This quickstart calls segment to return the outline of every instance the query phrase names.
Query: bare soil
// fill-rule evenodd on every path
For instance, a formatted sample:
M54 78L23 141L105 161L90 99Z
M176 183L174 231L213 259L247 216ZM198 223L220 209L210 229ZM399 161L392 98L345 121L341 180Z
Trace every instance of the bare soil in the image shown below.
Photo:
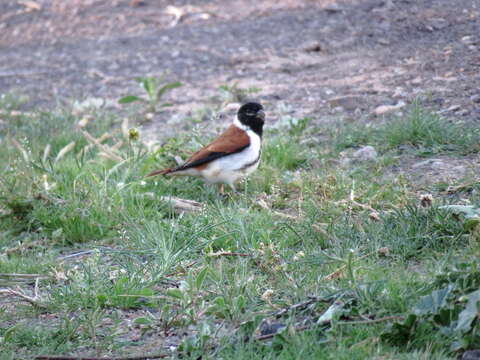
M255 96L266 104L270 122L286 115L298 117L309 116L320 122L339 118L352 121L363 119L377 120L374 111L380 106L407 103L419 97L423 103L455 121L480 122L480 0L318 0L252 1L199 0L195 1L137 0L46 0L0 2L0 93L16 93L29 95L28 107L48 107L57 101L68 103L75 99L99 97L116 106L116 100L122 95L140 93L133 77L166 75L166 80L178 80L185 84L167 95L176 106L155 116L144 132L153 139L173 134L164 123L174 123L206 106L219 92L219 85L238 83L239 87L261 89Z

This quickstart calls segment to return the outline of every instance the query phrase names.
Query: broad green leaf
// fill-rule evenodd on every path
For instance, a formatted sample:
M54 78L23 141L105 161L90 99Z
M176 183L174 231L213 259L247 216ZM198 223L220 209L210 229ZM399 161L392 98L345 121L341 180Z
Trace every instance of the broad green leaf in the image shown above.
M156 83L156 79L154 78L145 78L142 83L142 85L145 90L151 99L152 98L153 98L157 84Z
M479 224L480 226L480 217L468 217L465 221L464 225L466 230L471 230L475 229Z
M468 302L464 310L460 313L457 326L455 330L461 331L463 332L467 332L471 329L471 325L474 319L479 315L479 311L478 304L480 300L480 289L474 292L467 295L468 299Z
M182 83L178 82L169 83L161 87L157 92L157 99L160 99L166 91L182 86Z
M199 272L195 280L195 285L197 289L201 289L202 286L206 276L208 272L208 267L205 267Z
M439 208L452 211L453 213L462 214L466 217L468 218L473 217L480 217L480 209L475 206L471 205L445 205L447 206L442 206Z
M435 314L443 307L446 305L448 295L452 292L453 286L450 285L442 289L433 291L431 294L421 297L420 300L414 308L414 312L416 315Z
M223 297L219 296L214 299L214 303L218 306L220 307L224 307L226 306L225 299Z
M136 325L150 325L152 324L152 320L146 317L138 317L132 322Z
M415 335L415 331L417 323L417 316L413 314L409 314L407 318L402 322L396 322L391 325L390 329L381 334L381 339L393 345L399 346L403 346L407 344Z
M181 290L177 288L169 288L171 289L167 289L166 294L167 295L171 297L178 298L178 299L182 299L184 298L183 294Z
M336 301L321 315L317 321L318 326L319 325L324 325L329 323L337 316L341 313L344 305L341 301Z
M130 95L119 99L118 102L120 104L124 104L139 101L143 101L145 100L137 96Z
M454 214L463 215L465 219L464 222L464 228L468 231L474 230L480 223L480 208L472 205L446 205L439 208L448 210L454 213Z
M243 310L245 307L246 302L244 297L243 295L239 295L236 299L235 302L235 306L237 310Z
M152 289L148 288L142 288L136 292L136 295L147 296L152 296L154 295L154 291Z

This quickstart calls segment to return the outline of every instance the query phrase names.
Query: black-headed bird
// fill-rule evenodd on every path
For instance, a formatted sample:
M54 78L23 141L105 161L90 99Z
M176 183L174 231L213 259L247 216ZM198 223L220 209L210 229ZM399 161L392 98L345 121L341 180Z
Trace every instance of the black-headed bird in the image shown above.
M261 151L263 127L265 119L265 115L262 104L254 102L250 102L241 106L238 111L236 117L231 125L211 143L196 152L184 163L176 167L152 172L146 176L163 175L196 176L202 177L207 183L223 184L227 184L235 191L235 184L256 170L259 164Z

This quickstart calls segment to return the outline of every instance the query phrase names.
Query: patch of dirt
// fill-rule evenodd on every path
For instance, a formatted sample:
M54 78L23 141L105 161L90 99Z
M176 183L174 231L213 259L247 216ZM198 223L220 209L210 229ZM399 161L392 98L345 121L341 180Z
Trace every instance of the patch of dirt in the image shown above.
M48 106L59 99L66 102L89 97L101 97L114 104L120 96L140 92L133 78L139 76L159 76L165 73L168 80L179 80L185 84L166 96L177 106L157 115L144 130L152 139L173 135L163 124L195 114L211 102L212 97L219 95L219 85L238 83L238 87L255 87L262 90L255 96L265 103L271 121L286 115L298 117L310 116L317 120L375 118L375 110L381 106L408 103L419 97L430 107L455 120L480 122L480 0L343 0L232 1L203 0L190 3L184 0L115 0L107 2L98 0L20 0L0 3L0 43L2 54L0 65L0 93L18 93L30 95L29 106Z
M470 178L474 179L477 175L480 168L480 158L476 157L455 158L444 156L436 156L433 158L425 159L402 159L401 163L394 169L394 173L398 174L402 174L407 177L410 181L420 187L440 183L447 184L454 184L464 178Z

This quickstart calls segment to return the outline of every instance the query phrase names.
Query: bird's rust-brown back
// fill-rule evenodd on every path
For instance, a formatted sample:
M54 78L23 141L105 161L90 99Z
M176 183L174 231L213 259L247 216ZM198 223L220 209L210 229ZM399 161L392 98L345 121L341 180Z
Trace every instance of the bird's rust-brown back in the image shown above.
M250 140L246 132L240 129L236 126L232 124L220 135L211 143L203 148L194 153L186 162L184 165L190 164L194 162L197 162L209 157L213 153L224 153L229 154L237 152L246 147L250 144Z
M217 158L238 152L250 145L250 139L246 132L232 124L220 135L212 142L196 152L183 164L175 168L170 168L153 172L147 175L147 177L162 174L164 175L173 173L193 167L199 170L201 170L208 166L209 162Z

